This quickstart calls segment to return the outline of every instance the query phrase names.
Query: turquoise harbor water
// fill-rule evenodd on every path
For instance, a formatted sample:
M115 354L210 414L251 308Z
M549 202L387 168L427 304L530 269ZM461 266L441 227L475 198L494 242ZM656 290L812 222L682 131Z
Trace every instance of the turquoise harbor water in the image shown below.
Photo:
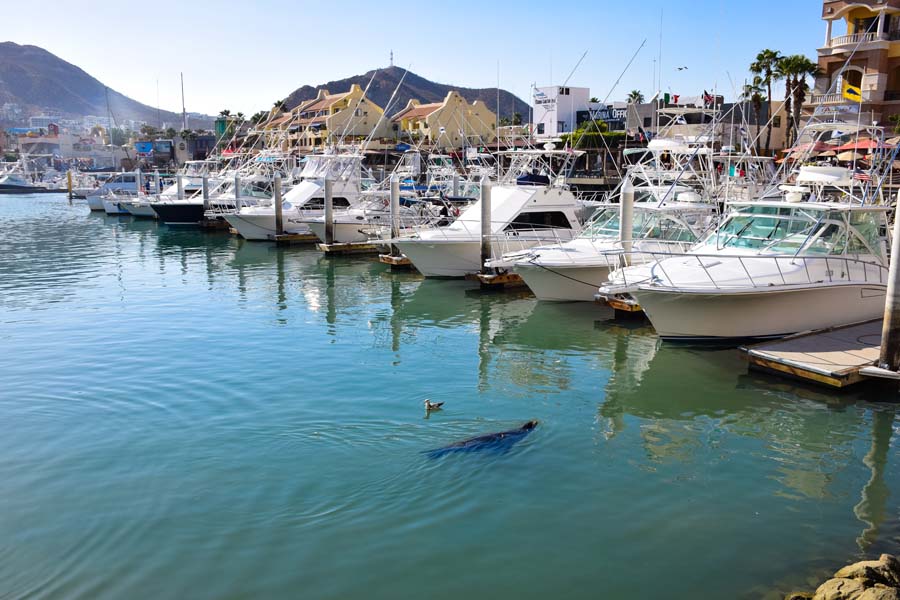
M369 258L326 258L313 250L244 242L227 234L173 229L150 222L104 217L57 196L0 197L0 597L7 598L615 598L755 598L800 586L858 555L900 550L900 466L893 404L871 404L873 391L838 396L748 372L737 351L660 345L649 326L614 324L598 306L540 304L525 295L483 294L466 282L423 280L415 275L391 273ZM470 436L518 426L536 418L540 427L506 453L470 453L430 459L423 452ZM425 418L422 400L446 401L445 409Z

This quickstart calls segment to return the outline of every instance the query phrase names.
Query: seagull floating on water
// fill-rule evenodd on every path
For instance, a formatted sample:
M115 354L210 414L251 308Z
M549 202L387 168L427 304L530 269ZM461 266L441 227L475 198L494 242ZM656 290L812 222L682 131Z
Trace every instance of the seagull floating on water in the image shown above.
M428 399L424 399L424 404L426 412L440 410L444 403L445 402L432 402Z

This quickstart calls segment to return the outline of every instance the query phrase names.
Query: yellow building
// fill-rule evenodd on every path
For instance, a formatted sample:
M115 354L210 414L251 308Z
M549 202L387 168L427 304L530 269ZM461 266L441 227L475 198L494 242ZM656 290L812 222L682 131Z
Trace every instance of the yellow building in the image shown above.
M397 137L402 140L406 139L415 143L424 142L435 148L454 149L469 145L487 144L496 139L496 114L488 109L484 102L477 100L470 104L456 91L450 91L442 102L422 104L417 100L410 100L405 108L391 118Z
M848 104L848 99L841 94L847 85L860 89L862 94L862 111L876 121L886 122L890 116L900 114L900 0L823 0L822 18L826 21L825 43L818 51L818 65L822 75L817 78L811 100L814 106Z
M293 145L302 152L316 150L332 144L358 142L370 137L376 138L387 137L390 132L390 125L386 119L382 119L383 109L367 98L358 84L352 84L348 92L337 94L331 94L325 89L320 89L316 98L302 103L291 111L292 117L289 126L292 132L289 136Z

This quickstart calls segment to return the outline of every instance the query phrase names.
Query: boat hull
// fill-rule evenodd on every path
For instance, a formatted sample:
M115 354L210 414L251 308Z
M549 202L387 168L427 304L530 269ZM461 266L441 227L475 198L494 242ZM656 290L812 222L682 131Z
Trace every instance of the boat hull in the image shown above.
M144 203L134 203L125 202L120 203L121 207L128 211L133 216L141 218L156 218L157 216L151 205Z
M244 238L248 240L262 241L269 240L276 234L275 217L272 213L249 214L231 213L224 217L233 228ZM311 232L307 222L293 222L288 215L284 215L283 220L284 232L288 234L306 234Z
M420 273L427 277L462 277L481 271L481 253L480 242L469 240L430 242L418 240L405 241L401 240L394 240L393 244L409 259Z
M515 264L514 270L523 280L539 300L546 301L574 301L593 302L599 287L608 281L609 269L606 265L590 266L545 266L525 262Z
M120 205L118 200L112 199L103 199L102 203L103 205L103 210L109 215L129 215L131 214Z
M197 225L203 220L205 211L202 203L174 202L168 203L154 203L150 205L158 216L159 220L166 224L173 225Z
M363 221L357 222L335 222L333 230L334 234L334 238L333 243L365 243L373 241L369 233L375 228ZM308 224L309 230L318 237L320 241L325 242L325 225L323 221L310 221Z
M670 340L702 341L773 338L800 332L854 323L879 317L883 314L886 285L860 284L826 285L812 287L725 293L703 293L653 289L642 287L632 293L662 339Z
M91 211L104 211L103 198L98 195L88 195L86 199L89 207Z

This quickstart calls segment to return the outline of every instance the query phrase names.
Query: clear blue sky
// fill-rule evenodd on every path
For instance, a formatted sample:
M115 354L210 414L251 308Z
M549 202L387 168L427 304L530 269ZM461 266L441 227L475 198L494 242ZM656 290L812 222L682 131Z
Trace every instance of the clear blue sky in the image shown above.
M47 0L36 2L9 0L4 8L4 35L10 41L41 46L90 73L112 88L152 106L157 103L157 80L161 108L180 111L179 71L184 71L187 110L213 114L224 108L249 114L267 107L302 84L319 84L388 65L391 49L396 63L434 81L470 87L495 87L499 60L500 85L528 101L531 85L562 84L586 49L588 53L568 84L591 87L592 95L605 98L630 57L644 39L648 41L609 99L621 100L635 87L652 96L653 59L659 58L660 14L662 9L662 89L689 96L714 88L731 98L730 78L739 89L747 75L747 66L760 49L771 48L786 54L803 53L814 59L825 33L820 0L733 0L533 1L374 2L347 0L342 2L197 0L134 2Z

